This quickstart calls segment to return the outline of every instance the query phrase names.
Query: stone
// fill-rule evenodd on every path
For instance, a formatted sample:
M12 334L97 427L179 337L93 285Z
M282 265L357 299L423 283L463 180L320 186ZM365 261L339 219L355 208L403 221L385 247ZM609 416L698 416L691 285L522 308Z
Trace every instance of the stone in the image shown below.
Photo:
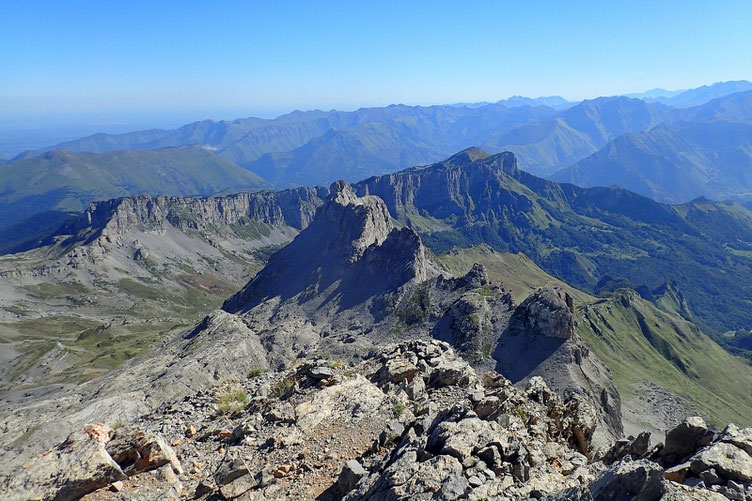
M639 434L636 438L632 437L628 439L621 439L614 443L610 449L604 454L602 459L605 464L609 465L627 456L637 459L641 458L647 454L650 442L650 432L644 432Z
M698 476L704 483L704 484L708 486L717 485L724 483L724 479L719 476L714 468L710 468L710 469L700 472Z
M105 447L110 438L110 429L102 424L85 427L82 431L74 432L60 445L36 459L26 468L17 475L10 479L9 487L10 499L53 499L59 501L75 500L86 494L126 478L120 467L108 453Z
M482 419L494 419L501 411L500 405L501 403L499 397L493 395L482 398L475 406L474 409L477 415Z
M454 422L450 421L444 421L437 426L429 439L428 449L443 454L452 456L462 461L471 456L477 450L485 447L495 434L492 424L475 417L471 417Z
M721 433L719 441L729 443L743 450L752 456L752 427L745 428L740 430L737 426L732 423L727 426Z
M599 500L610 500L633 499L641 501L656 501L661 499L667 489L663 479L663 469L655 463L645 460L625 461L614 464L595 481L590 486L590 490L594 499Z
M177 474L183 473L182 467L174 451L166 442L163 437L156 434L144 431L133 425L126 425L114 431L111 439L106 445L107 451L122 469L125 474L130 475L158 468L168 463Z
M404 381L411 382L418 372L419 368L403 357L397 357L392 359L387 360L385 364L377 372L375 376L375 381L396 383L400 383Z
M679 483L683 483L691 473L691 466L689 462L684 463L680 464L665 470L664 474L664 478Z
M345 463L345 465L341 471L337 481L337 488L341 496L343 496L352 491L355 486L367 473L367 472L357 460L350 460Z
M245 464L240 458L223 461L220 465L214 476L216 484L220 486L227 484L242 476L250 474Z
M752 457L742 450L733 445L723 442L719 442L701 450L690 459L692 472L698 475L703 472L712 468L722 477L728 480L732 480L744 483L752 482Z
M334 375L334 370L327 366L317 366L312 368L309 372L309 376L315 379L320 380L328 379Z
M666 432L666 436L663 450L661 452L661 456L674 456L680 459L692 454L696 451L710 443L713 438L713 432L708 429L704 421L701 417L689 417L679 425Z
M281 402L276 405L266 414L266 418L272 421L284 423L293 423L296 419L296 415L294 407L288 402Z
M396 419L391 419L387 424L385 429L380 433L379 438L379 444L384 445L390 442L398 442L402 436L406 427Z
M449 386L468 386L477 380L477 377L470 367L460 361L456 361L437 366L432 373L428 385L430 387L439 388Z

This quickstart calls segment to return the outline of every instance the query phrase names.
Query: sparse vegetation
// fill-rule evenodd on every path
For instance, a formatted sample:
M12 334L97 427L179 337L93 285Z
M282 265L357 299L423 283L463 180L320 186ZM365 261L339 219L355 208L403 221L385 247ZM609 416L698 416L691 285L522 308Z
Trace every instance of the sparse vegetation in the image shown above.
M271 389L270 393L270 397L278 399L284 398L285 396L293 386L294 382L291 378L285 378L279 382Z
M249 370L248 375L249 378L255 378L267 372L266 369L265 369L258 367L254 367Z
M431 305L430 297L427 285L422 285L417 289L406 303L397 312L398 317L401 322L408 326L414 325L423 321L430 313Z
M404 403L400 402L393 406L393 412L396 417L400 417L404 412L406 410L406 406Z
M234 415L242 411L249 402L249 398L246 392L241 389L232 389L220 394L217 399L217 403L218 405L216 413L218 415Z
M489 358L491 355L491 344L488 344L488 343L483 345L481 349L481 353L484 358Z

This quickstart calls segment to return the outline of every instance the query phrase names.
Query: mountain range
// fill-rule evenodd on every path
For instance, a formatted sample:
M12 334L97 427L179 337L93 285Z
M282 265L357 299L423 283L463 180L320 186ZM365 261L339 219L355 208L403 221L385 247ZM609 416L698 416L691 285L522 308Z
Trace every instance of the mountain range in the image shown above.
M723 96L697 106L679 108L661 103L657 91L640 99L625 97L600 98L566 105L559 97L531 99L516 97L490 104L419 107L396 105L383 108L365 108L352 112L326 111L295 112L270 120L252 118L216 122L205 120L171 130L149 130L115 135L99 134L24 153L3 164L0 170L0 227L5 227L2 248L10 249L41 234L36 225L45 220L44 232L63 221L70 211L81 211L89 201L140 192L176 195L200 195L296 185L321 185L342 177L350 182L420 164L430 164L468 146L479 145L490 152L511 151L517 155L521 168L535 174L584 186L619 185L665 202L685 202L699 196L746 201L749 189L744 173L749 159L745 145L750 114L749 93L726 94L746 88L747 82L724 82L676 94L684 106ZM35 225L23 222L35 217Z
M702 196L714 199L746 201L752 197L752 186L750 168L752 164L752 92L741 92L713 100L701 106L682 110L674 123L664 123L637 134L625 134L613 140L597 152L552 175L551 179L561 182L569 182L582 186L601 186L618 185L663 202L680 203Z
M657 89L641 94L633 94L629 97L636 97L648 101L657 102L679 108L691 107L700 105L711 100L731 94L752 90L752 82L744 80L722 82L682 91L666 91L662 89Z

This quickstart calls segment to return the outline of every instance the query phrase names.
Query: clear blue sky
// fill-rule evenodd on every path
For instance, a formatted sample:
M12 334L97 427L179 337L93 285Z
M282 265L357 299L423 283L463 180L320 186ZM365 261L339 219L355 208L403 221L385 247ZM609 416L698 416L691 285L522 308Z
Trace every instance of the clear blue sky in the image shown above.
M0 113L5 119L29 115L106 114L218 115L222 118L249 115L267 116L294 109L345 109L393 103L424 104L501 99L516 94L535 96L556 94L575 99L646 90L653 87L684 88L730 79L752 79L752 1L594 1L572 2L536 1L321 1L296 2L158 1L66 1L2 0L0 4Z

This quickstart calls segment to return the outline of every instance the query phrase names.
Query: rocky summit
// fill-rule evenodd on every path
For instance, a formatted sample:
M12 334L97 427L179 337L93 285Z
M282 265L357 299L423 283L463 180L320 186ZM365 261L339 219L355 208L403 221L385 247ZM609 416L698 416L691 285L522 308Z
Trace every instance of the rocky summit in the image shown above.
M607 448L594 451L592 437L598 423L593 408L574 392L560 398L538 375L519 388L493 370L480 375L444 341L416 340L388 346L355 365L320 359L299 361L283 372L254 371L234 382L199 391L175 402L167 402L128 425L112 428L97 423L77 431L55 448L35 458L2 485L4 499L110 500L193 498L209 500L326 499L539 499L742 500L752 498L752 428L740 429L731 425L718 434L709 430L701 418L690 418L666 434L664 443L650 447L648 434L622 439Z
M517 304L510 289L490 278L489 269L478 263L455 277L425 248L417 232L392 220L386 202L374 195L359 196L346 182L335 182L307 225L239 291L196 325L172 332L155 350L79 387L47 395L3 418L2 496L8 499L190 499L219 500L288 499L588 499L605 500L752 499L752 429L730 425L720 432L709 427L701 417L689 417L652 442L648 432L625 438L620 397L610 371L578 334L574 298L562 287L542 287Z

